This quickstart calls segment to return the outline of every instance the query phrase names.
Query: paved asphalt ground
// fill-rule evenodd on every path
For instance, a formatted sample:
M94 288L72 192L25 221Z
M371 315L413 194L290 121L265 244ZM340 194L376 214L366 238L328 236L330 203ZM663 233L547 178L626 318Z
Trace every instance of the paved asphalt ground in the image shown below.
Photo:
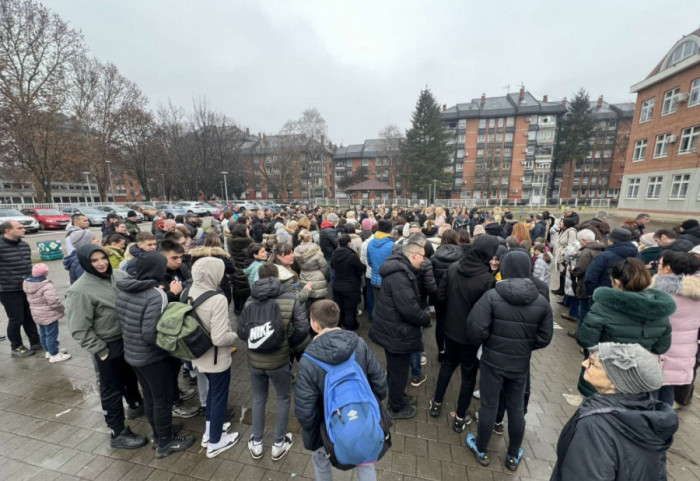
M229 402L237 411L232 429L241 433L241 440L237 446L214 459L207 459L198 443L205 426L202 416L184 420L184 432L198 436L198 442L189 450L158 461L148 446L132 452L111 450L95 386L95 376L90 358L70 337L65 322L61 321L60 342L74 358L66 362L51 364L40 355L25 359L11 359L9 342L0 342L0 481L51 480L151 481L222 480L261 481L314 479L310 452L303 450L298 422L293 415L288 427L295 435L292 451L281 462L272 462L269 455L274 414L274 394L270 395L264 457L258 461L252 460L245 445L251 431L250 409L252 398L244 344L239 342L239 351L234 354ZM548 480L556 459L555 448L561 428L574 412L579 401L576 384L582 357L575 343L565 332L573 325L560 317L560 307L552 300L556 314L554 337L550 346L535 353L532 362L532 394L529 406L524 444L525 459L514 476L503 467L507 436L494 436L489 447L492 463L488 468L479 467L464 445L465 434L457 435L450 427L450 412L455 409L459 379L457 371L447 394L442 416L435 419L428 415L428 402L434 390L438 369L433 327L424 330L428 362L426 369L428 380L418 388L408 386L407 393L418 396L418 415L414 419L396 421L393 429L393 447L377 465L379 478L384 481L443 480ZM693 405L678 412L682 424L668 456L669 480L700 480L700 400L696 399ZM68 287L68 277L59 261L51 261L49 276L62 294ZM136 432L146 434L150 430L144 417L129 423ZM335 480L353 480L353 472L335 472ZM29 235L28 242L50 239L52 234ZM381 363L385 361L382 350L368 340ZM0 310L0 330L5 331L7 321L4 311ZM363 314L364 323L359 332L366 340L369 326ZM470 408L471 413L479 406L475 399ZM473 433L477 427L473 422L469 428Z

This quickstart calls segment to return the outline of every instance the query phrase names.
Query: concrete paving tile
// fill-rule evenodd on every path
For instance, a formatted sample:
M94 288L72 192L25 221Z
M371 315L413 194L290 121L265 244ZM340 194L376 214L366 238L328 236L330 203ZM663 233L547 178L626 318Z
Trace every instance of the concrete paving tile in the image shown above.
M434 460L450 462L452 461L450 446L447 444L435 442L428 442L428 458Z
M121 479L125 481L145 481L155 470L146 466L130 464L130 469Z
M243 480L256 481L260 481L266 473L266 470L260 467L248 465L245 466L237 465L242 468L238 472L237 477ZM232 478L229 477L225 478L221 477L217 477L219 473L229 476L227 470L223 470L224 466L222 466L212 478L213 480L222 481L227 480Z
M281 462L280 471L287 473L292 473L299 474L304 472L307 464L311 462L311 455L309 454L294 453L290 452L285 457Z
M395 472L407 475L416 475L416 457L412 455L401 453L396 453L396 451L393 455L392 468L391 470Z
M163 470L155 469L146 479L146 481L170 481L176 474L169 472Z
M378 469L377 472L377 481L404 481L404 475L386 470L382 470Z
M36 475L31 478L31 481L54 481L58 478L62 476L62 473L54 471L47 469L41 469Z
M96 456L95 458L78 471L77 470L76 476L85 478L90 479L98 479L98 476L104 471L112 464L116 461L108 457L100 456Z
M428 457L428 447L429 443L426 439L420 439L412 437L405 437L404 442L404 447L403 451L407 454L411 454L420 457ZM431 443L437 444L439 443L433 442L429 442ZM448 451L449 453L449 446Z
M69 475L75 475L97 457L92 454L78 451L76 455L65 463L57 468L58 471Z
M416 463L416 476L423 478L438 481L441 479L441 461L427 458L417 458Z

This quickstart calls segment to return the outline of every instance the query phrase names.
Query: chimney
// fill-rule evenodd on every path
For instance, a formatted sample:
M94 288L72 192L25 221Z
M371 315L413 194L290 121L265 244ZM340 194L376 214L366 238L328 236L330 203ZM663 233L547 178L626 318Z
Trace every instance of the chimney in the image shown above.
M442 111L446 111L446 104L443 104L442 107Z
M548 95L545 94L543 97L543 102L546 103L548 102Z
M246 135L250 135L250 128L246 127L245 131L246 133Z
M525 88L523 87L520 88L519 97L519 101L523 101L525 97Z
M565 97L564 96L561 102L562 105L566 106L567 102L567 98Z
M486 96L485 93L482 93L481 100L481 104L484 105L486 100Z
M267 136L264 132L262 135L262 139L265 141L267 140Z
M328 147L331 149L333 149L333 145L331 141L328 141Z
M600 95L598 99L597 104L598 107L602 107L603 103L603 95Z

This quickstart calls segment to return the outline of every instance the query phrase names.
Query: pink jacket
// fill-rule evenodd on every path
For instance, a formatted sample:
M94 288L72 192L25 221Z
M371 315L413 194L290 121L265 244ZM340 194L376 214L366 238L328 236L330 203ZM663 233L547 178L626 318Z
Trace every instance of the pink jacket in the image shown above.
M672 295L677 306L677 310L670 318L672 330L672 343L670 349L664 354L660 356L665 379L664 385L686 385L692 382L698 347L698 331L700 327L700 277L668 275L669 276L655 276L651 287L662 290Z
M28 301L33 319L37 325L48 325L59 320L64 314L64 307L57 294L54 284L48 280L38 282L34 282L25 280L23 284L23 289L27 296Z

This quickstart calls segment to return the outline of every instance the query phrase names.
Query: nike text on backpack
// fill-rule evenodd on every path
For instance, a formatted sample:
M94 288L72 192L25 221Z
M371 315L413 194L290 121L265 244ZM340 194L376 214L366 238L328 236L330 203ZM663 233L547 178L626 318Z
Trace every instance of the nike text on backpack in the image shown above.
M214 363L216 364L218 351L211 341L209 333L202 325L201 321L194 310L205 301L220 293L216 291L211 291L203 294L194 301L189 297L188 302L170 302L159 320L156 327L157 332L156 343L159 347L168 352L174 357L184 360L192 360L200 357L213 347L215 347Z
M355 359L355 351L349 359L337 365L331 365L320 361L307 354L303 355L326 371L324 394L324 426L321 426L321 437L332 464L338 469L349 470L358 465L375 463L381 458L391 445L389 425L362 369Z
M275 352L281 349L285 336L285 331L281 316L281 312L276 301L272 299L268 299L263 301L254 300L246 304L240 316L240 321L243 327L248 344L248 350L258 353L268 353Z

